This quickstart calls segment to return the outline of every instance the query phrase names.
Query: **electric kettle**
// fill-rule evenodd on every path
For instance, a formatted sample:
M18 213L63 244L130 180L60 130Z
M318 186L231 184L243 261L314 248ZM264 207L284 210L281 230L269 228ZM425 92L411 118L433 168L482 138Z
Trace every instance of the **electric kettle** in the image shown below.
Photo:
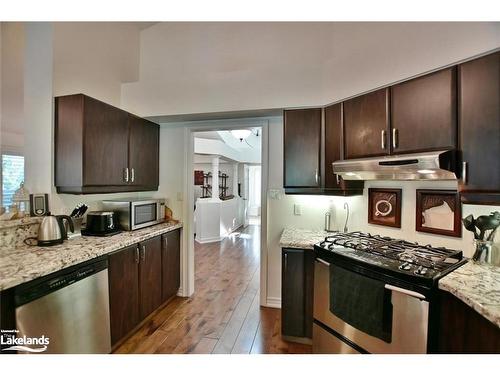
M67 220L70 228L71 232L74 232L74 228L72 218L66 215L60 215L54 216L50 215L45 217L44 217L40 225L38 233L38 238L37 242L38 246L50 246L63 243L64 240L67 239L67 233L64 224L64 220Z

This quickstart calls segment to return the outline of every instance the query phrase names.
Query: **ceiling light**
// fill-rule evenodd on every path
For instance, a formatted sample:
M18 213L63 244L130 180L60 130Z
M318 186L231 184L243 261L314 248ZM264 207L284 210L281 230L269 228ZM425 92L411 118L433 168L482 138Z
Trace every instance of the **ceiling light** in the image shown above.
M243 129L239 130L231 130L231 132L233 136L241 141L242 141L247 138L252 134L251 130L247 129Z
M421 174L432 174L436 172L433 170L426 169L423 169L416 171Z

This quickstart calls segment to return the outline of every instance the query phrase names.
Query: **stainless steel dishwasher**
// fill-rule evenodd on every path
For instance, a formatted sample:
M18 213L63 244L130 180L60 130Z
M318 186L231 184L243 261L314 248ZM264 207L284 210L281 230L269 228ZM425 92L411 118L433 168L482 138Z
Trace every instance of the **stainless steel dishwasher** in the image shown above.
M100 259L83 263L55 273L16 289L15 295L16 309L16 324L18 332L18 337L39 337L43 335L50 340L45 353L109 353L111 349L107 259Z

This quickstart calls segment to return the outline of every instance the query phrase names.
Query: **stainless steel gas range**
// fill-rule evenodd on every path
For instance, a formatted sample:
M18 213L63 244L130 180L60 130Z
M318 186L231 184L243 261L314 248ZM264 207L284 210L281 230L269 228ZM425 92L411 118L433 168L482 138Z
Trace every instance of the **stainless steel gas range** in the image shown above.
M433 353L436 342L437 292L437 283L440 278L467 262L461 251L420 245L411 242L358 232L333 234L314 246L316 255L314 281L314 294L313 353Z

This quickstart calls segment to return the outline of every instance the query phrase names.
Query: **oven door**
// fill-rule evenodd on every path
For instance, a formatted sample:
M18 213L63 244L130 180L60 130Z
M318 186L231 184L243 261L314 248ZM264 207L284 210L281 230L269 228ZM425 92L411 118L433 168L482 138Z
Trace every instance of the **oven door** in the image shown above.
M386 284L386 288L392 291L391 300L393 306L392 339L391 344L363 332L344 322L330 311L329 306L330 289L329 264L321 259L316 259L315 263L314 286L314 308L313 353L355 353L359 352L396 354L423 353L427 353L427 340L429 309L429 302L422 299L426 297L413 291L403 289Z

